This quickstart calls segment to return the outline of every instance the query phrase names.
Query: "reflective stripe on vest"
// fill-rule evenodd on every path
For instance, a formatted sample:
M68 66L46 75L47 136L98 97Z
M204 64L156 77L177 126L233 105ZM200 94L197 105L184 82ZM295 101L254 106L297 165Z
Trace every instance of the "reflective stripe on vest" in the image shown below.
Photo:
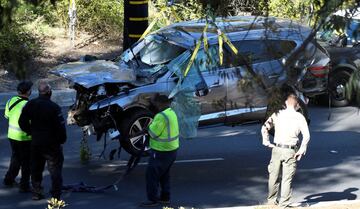
M177 117L175 113L171 108L168 108L168 109L164 111L159 113L165 120L166 126L164 130L158 135L154 132L158 132L158 130L151 130L151 123L149 129L149 131L148 129L150 136L150 147L153 149L160 151L169 151L176 150L179 146L179 129L178 124ZM159 118L158 114L156 117Z
M10 99L6 106L7 114L9 122L8 131L8 138L18 141L27 141L31 140L31 137L27 135L24 131L22 131L18 123L21 113L23 108L27 102L26 100L22 101L17 104L9 111L9 107L20 99L22 99L21 98L17 96Z
M158 137L154 132L153 133L150 129L149 132L152 138L158 141L166 142L167 141L173 141L178 139L179 135L179 134L173 137L171 137L171 131L170 122L168 116L163 112L158 113L160 114L165 118L167 126L167 135L168 137L166 138L161 139L159 135Z

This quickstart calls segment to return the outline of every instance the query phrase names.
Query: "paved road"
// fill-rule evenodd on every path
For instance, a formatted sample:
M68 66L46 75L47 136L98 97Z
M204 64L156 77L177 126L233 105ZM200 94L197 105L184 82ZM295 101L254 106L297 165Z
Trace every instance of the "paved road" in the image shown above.
M173 167L173 206L182 206L202 208L249 205L261 203L265 200L267 189L267 166L270 156L270 151L262 147L260 141L259 124L253 124L234 127L219 127L208 129L201 129L196 139L182 141L178 158L179 162ZM311 129L312 137L307 156L299 163L294 185L293 200L298 202L305 201L307 197L312 201L323 201L347 199L356 199L359 194L360 176L360 137L359 129L360 123L360 116L357 109L352 107L333 109L332 118L328 120L328 109L319 107L312 107L310 111L311 117ZM78 154L79 140L81 135L79 129L75 127L68 127L69 139L64 148L65 152L64 179L65 185L82 181L90 185L106 185L117 179L124 171L124 162L128 156L122 155L120 160L112 161L95 158L102 151L102 143L97 143L92 139L92 147L93 159L88 165L80 165ZM101 194L83 193L67 193L63 196L68 205L68 209L125 208L137 208L138 204L145 199L144 174L146 166L142 165L135 169L133 173L122 181L119 185L119 191L111 190ZM0 209L17 208L45 208L45 201L33 202L30 194L18 194L16 189L6 189L0 186ZM9 146L6 138L6 121L0 120L0 176L4 176L9 160ZM47 173L44 180L45 188L49 188L49 177ZM109 144L107 151L111 150L117 144Z

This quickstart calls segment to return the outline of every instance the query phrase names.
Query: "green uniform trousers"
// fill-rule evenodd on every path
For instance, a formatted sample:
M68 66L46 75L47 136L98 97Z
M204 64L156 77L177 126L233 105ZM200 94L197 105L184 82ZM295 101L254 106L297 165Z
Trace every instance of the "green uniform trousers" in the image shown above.
M269 175L268 190L269 188L268 201L270 203L274 203L274 204L278 203L282 206L286 206L290 204L292 179L293 179L296 169L296 160L294 156L297 150L285 148L274 147L272 150L271 160L268 167ZM279 189L280 191L280 198L279 195Z

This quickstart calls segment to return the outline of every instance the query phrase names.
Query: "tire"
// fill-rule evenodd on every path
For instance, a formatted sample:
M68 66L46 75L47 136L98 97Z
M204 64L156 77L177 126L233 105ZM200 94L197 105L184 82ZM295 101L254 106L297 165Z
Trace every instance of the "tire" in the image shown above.
M330 75L329 82L329 92L331 99L331 105L335 107L342 107L347 106L350 102L346 97L345 87L351 75L351 73L347 71L343 70L342 70L334 73L335 74Z
M121 137L120 141L122 148L124 148L129 154L134 155L138 155L145 152L140 151L144 145L144 143L148 136L141 137L133 141L129 138L129 136L133 136L140 131L148 126L152 120L154 115L149 111L142 109L138 109L138 110L128 113L119 123L119 128L121 132Z

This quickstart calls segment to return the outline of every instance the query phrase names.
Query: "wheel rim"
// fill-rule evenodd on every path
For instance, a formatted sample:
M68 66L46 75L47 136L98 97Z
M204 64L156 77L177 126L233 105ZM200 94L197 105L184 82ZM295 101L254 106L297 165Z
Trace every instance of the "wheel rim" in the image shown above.
M346 82L347 84L347 80L346 78L342 78L338 80L335 84L332 93L333 91L333 99L338 100L336 101L341 101L346 99L345 88Z
M135 135L141 131L145 128L147 128L150 123L151 123L152 119L151 117L143 116L145 117L138 118L131 126L129 132L129 136L131 136ZM146 140L148 136L138 136L140 137L136 137L130 138L130 142L133 148L140 151L143 147L144 143Z
M336 89L336 99L339 100L343 100L345 97L345 89L344 85L341 84L337 86Z

